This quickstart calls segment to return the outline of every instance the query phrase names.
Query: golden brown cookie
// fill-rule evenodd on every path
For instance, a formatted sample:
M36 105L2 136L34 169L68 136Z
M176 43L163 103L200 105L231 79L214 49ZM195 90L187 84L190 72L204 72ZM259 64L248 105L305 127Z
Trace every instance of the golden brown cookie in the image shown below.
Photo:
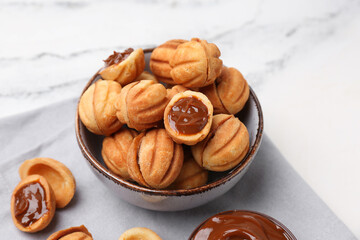
M120 240L162 240L155 232L150 229L141 227L137 227L129 229L122 234L119 239Z
M152 74L146 71L143 71L135 80L135 81L148 80L154 80L152 81L158 82L157 78Z
M214 107L214 114L224 113L229 114L235 114L242 110L246 103L249 97L249 87L246 81L241 73L235 68L231 68L223 67L221 74L216 80L216 84L214 83L206 87L200 89L200 91L206 95L212 103Z
M208 179L208 171L199 166L195 160L191 158L190 159L184 160L183 166L179 175L175 181L169 186L169 189L189 189L202 186L205 185Z
M43 229L48 226L52 219L55 213L56 207L56 202L54 193L50 185L45 178L39 175L30 175L22 180L16 187L13 192L11 199L11 212L13 221L16 227L20 230L26 232L37 232Z
M176 84L173 80L170 73L171 69L172 69L169 63L170 60L175 51L180 44L187 42L186 40L178 39L174 39L168 41L154 49L154 50L151 55L150 62L149 61L150 68L153 73L157 78L160 81L169 84L174 85Z
M166 107L164 114L164 124L168 133L175 142L189 145L193 145L203 140L209 133L212 121L213 111L213 107L211 103L205 95L201 93L192 91L185 91L177 94L173 97Z
M126 123L128 127L133 128L139 131L153 127L157 125L162 120L163 116L164 110L168 102L167 92L164 86L151 80L141 80L143 81L135 82L129 84L123 88L119 97L115 105L117 110L117 116L120 121Z
M90 131L96 134L100 135L104 135L108 136L117 131L121 128L122 124L116 116L115 102L120 96L121 89L121 85L114 81L103 80L99 80L90 86L83 94L80 99L79 106L79 116L82 122L86 127Z
M80 225L82 226L72 227L58 231L50 235L47 239L48 240L91 240L93 239L91 234L88 230L84 225Z
M138 134L136 131L126 128L122 128L116 133L108 137L103 140L102 148L102 152L101 152L104 162L109 169L116 174L126 179L130 179L130 176L128 172L127 161L127 153L130 146L133 140Z
M192 147L193 156L198 164L206 169L213 171L225 171L232 168L241 162L248 152L249 148L249 135L246 126L237 118L232 115L222 114L214 115L210 133L206 139Z
M216 45L203 40L194 37L191 41L182 44L178 46L175 52L170 60L170 65L172 69L170 73L172 78L176 84L180 84L186 87L192 88L199 87L203 87L209 85L214 82L216 78L220 75L222 66L222 60L219 59L220 55L220 52Z
M19 168L19 174L22 180L30 175L36 174L40 175L45 178L52 188L54 192L56 200L56 208L63 208L70 202L73 197L75 193L76 185L75 179L70 170L62 163L56 160L49 158L35 158L24 161L22 165Z
M99 72L100 74L104 80L112 80L116 81L122 85L120 86L124 86L133 81L144 71L145 65L144 51L140 48L134 51L131 47L123 52L116 52L114 51L113 55L109 55L108 59L104 60L105 64L105 68Z
M181 85L175 85L171 87L172 88L167 89L167 96L170 101L174 95L175 96L178 93L183 92L190 89L187 89L189 88L184 87Z
M152 188L161 189L168 187L179 175L183 162L183 153L182 146L173 142L173 141L166 132L165 129L155 129L141 133L134 139L131 145L127 156L128 170L131 178L141 185Z

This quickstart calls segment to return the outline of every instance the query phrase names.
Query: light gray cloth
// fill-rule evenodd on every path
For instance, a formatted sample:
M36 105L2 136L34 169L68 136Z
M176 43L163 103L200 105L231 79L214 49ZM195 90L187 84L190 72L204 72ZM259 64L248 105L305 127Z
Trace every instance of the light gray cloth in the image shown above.
M42 109L5 119L0 121L0 181L0 230L1 234L0 239L20 240L25 239L45 239L52 233L61 229L84 224L93 235L95 240L117 240L124 230L137 226L146 227L154 230L165 240L187 239L195 227L204 220L212 215L225 210L238 209L253 210L267 214L277 219L286 225L299 239L344 240L356 239L348 229L300 177L293 169L274 146L266 135L255 159L249 170L236 186L223 196L203 206L191 210L179 212L158 212L142 209L122 201L115 196L97 179L80 152L76 141L74 125L75 118L76 100L69 100ZM66 208L57 210L54 219L48 227L39 233L33 234L23 233L16 229L12 221L10 211L10 200L12 192L19 181L18 168L23 161L35 157L49 157L59 160L69 167L76 179L77 185L75 197Z

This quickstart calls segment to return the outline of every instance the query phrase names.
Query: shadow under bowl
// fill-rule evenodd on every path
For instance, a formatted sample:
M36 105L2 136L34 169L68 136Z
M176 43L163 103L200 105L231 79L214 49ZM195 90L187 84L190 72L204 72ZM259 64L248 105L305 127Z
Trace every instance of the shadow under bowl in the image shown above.
M253 90L250 87L250 94L249 99L241 112L235 115L238 118L244 123L248 130L250 139L250 147L248 152L244 159L234 168L225 172L209 172L209 179L207 184L196 188L185 190L160 190L143 187L133 182L128 181L113 173L106 167L101 155L103 136L96 135L87 130L79 118L79 111L77 107L75 126L77 140L81 151L96 176L102 182L121 199L131 204L147 209L162 211L177 211L189 209L202 205L224 194L238 182L248 169L257 152L261 142L263 130L263 116L260 104ZM146 65L145 70L150 72L149 63L150 56L153 49L144 49ZM85 87L82 94L86 91L89 86L101 78L97 72L90 80Z

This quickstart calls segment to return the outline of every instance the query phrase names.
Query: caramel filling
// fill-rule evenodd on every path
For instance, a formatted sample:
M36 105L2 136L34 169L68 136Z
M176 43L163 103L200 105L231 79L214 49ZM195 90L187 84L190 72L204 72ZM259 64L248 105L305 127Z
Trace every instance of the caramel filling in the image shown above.
M105 60L104 60L106 68L107 67L116 64L117 64L125 60L134 50L135 49L129 48L122 52L118 52L114 51L115 52L111 55Z
M169 113L168 118L169 123L171 128L175 130L178 133L184 134L186 135L195 134L199 132L204 128L208 121L208 110L205 104L197 98L193 96L179 99L172 107Z
M43 216L48 210L46 206L46 194L44 189L39 182L34 182L25 185L16 192L15 197L15 216L19 223L20 223L25 227L27 227L35 222Z
M282 227L270 220L261 215L254 213L248 212L234 211L221 214L215 216L206 221L199 229L196 234L193 240L261 240L265 239L278 240L288 240L293 239Z

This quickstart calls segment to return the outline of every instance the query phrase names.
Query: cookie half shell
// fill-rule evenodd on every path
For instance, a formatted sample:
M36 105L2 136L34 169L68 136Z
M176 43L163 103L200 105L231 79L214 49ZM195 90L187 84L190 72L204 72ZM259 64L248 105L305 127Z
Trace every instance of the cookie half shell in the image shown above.
M31 175L21 180L14 190L11 199L11 212L13 221L16 227L20 230L26 232L37 232L43 229L48 226L52 219L55 213L56 206L56 202L54 193L50 185L44 177L34 174L36 175Z
M24 161L19 168L19 174L22 180L31 175L38 174L45 178L52 188L54 192L56 199L56 208L64 208L72 199L75 193L76 187L76 182L74 177L71 171L62 163L54 159L50 158L35 158Z

